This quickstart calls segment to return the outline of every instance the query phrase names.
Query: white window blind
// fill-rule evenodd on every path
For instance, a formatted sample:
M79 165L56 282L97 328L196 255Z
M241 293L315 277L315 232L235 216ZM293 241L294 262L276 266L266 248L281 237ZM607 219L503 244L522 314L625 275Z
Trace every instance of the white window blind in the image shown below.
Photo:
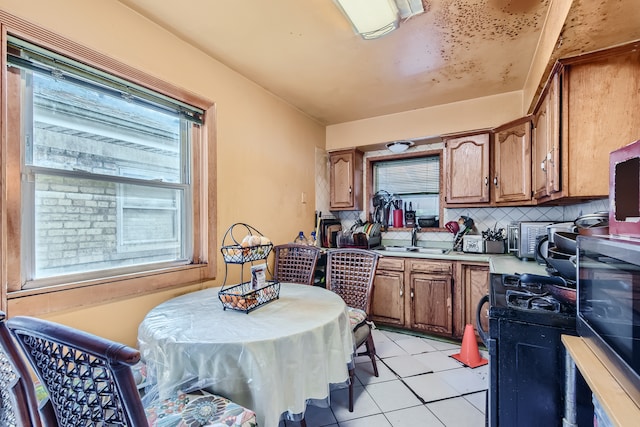
M405 195L438 194L440 186L440 165L439 156L424 157L376 162L374 165L374 191L385 190L397 196Z

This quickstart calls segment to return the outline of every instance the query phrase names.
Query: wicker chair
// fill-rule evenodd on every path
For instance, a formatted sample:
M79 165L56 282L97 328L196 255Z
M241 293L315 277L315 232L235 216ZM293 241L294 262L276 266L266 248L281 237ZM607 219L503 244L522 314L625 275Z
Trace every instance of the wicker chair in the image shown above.
M77 426L91 425L145 427L162 423L163 426L175 426L183 421L187 425L199 425L198 421L213 423L217 420L232 419L243 427L256 426L255 413L223 398L198 391L178 394L169 399L155 400L145 407L138 392L131 367L140 359L139 351L128 346L59 324L31 317L13 317L5 323L20 345L47 392L49 396L44 404L52 406L52 410L42 416L43 423L48 426ZM172 412L161 412L170 407Z
M17 346L5 324L5 313L0 311L0 425L11 427L31 426L36 427L41 426L40 418L37 410L38 406L33 383L27 366L21 356Z
M371 360L375 376L378 376L375 347L371 332L372 324L368 321L371 304L371 298L374 278L379 256L374 252L362 249L336 249L328 251L326 279L327 288L341 296L349 308L351 324L353 328L356 348L356 355L367 355ZM352 367L349 372L350 377L349 394L349 411L353 413L353 395L354 371ZM366 351L359 353L357 351L364 344Z
M274 247L275 259L275 266L274 279L280 282L313 285L315 269L319 258L320 249L313 246L294 244L282 244Z

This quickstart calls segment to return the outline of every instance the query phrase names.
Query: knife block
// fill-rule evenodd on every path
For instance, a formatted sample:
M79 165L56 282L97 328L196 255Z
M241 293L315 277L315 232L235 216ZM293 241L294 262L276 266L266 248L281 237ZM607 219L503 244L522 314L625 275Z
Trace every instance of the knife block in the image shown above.
M416 220L415 211L412 211L408 210L406 211L405 212L405 227L409 228L413 228L416 224Z

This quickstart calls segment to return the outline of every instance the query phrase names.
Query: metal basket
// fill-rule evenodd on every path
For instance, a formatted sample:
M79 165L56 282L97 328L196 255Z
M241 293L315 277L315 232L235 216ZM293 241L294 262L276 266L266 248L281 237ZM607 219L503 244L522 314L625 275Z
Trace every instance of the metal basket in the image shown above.
M248 224L240 223L235 223L226 232L223 238L223 244L220 249L226 264L242 264L259 260L266 259L273 247L273 244L267 240L268 243L264 242L257 244L249 245L240 243L246 235L250 236L265 237L258 230Z
M252 289L252 282L246 282L226 288L223 287L218 293L218 297L222 304L224 310L229 309L248 313L266 304L279 298L280 283L275 281L268 281L266 285L258 289Z
M231 264L240 264L260 260L267 258L273 247L273 244L246 247L236 244L231 245L222 246L221 251L225 262Z

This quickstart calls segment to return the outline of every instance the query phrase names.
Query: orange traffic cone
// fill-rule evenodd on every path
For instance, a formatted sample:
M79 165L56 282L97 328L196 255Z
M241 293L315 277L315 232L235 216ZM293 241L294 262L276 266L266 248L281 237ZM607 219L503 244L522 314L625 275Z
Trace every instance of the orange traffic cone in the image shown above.
M478 348L475 334L473 326L470 324L466 324L464 333L461 350L460 354L455 354L450 356L471 368L475 368L487 364L488 360L481 357Z

